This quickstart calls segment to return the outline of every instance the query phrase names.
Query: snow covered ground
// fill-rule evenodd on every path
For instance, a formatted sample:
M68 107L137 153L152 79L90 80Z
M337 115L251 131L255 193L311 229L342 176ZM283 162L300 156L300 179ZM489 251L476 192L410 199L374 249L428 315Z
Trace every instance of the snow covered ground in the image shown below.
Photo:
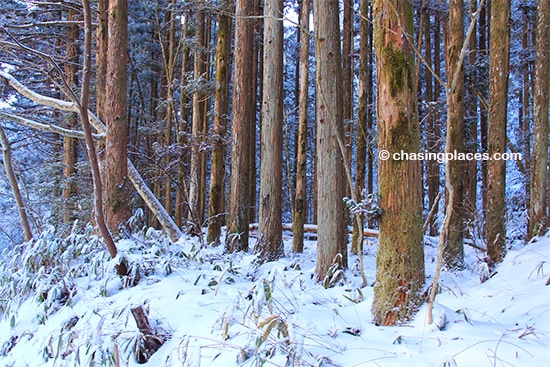
M105 256L93 249L100 244L81 236L64 243L64 254L58 254L59 268L73 269L69 274L52 277L54 270L48 270L47 255L22 255L45 264L35 272L41 276L26 274L24 265L13 274L14 284L26 284L21 281L28 278L36 291L27 297L6 289L9 283L4 282L2 296L14 298L3 302L2 319L0 323L0 366L137 366L134 355L140 336L130 309L143 304L156 332L167 340L144 366L411 366L527 366L547 366L550 347L550 286L546 286L550 273L550 238L545 238L518 249L512 249L490 278L482 283L480 279L488 276L480 253L468 246L466 250L468 269L458 273L443 273L434 311L436 322L430 326L426 321L427 307L422 307L413 321L401 327L380 327L373 324L370 310L373 294L376 246L373 242L364 248L365 270L370 285L361 290L357 257L351 256L343 284L327 289L312 280L315 263L315 241L307 241L304 254L291 254L290 234L286 233L287 257L256 268L253 253L223 254L223 248L201 248L196 239L183 239L175 245L160 239L159 234L150 231L133 239L120 242L119 247L142 275L136 287L125 287L114 273L112 261L102 265ZM436 239L426 238L426 284L431 283L436 265ZM83 247L81 255L73 259L62 255ZM40 288L40 280L50 285Z

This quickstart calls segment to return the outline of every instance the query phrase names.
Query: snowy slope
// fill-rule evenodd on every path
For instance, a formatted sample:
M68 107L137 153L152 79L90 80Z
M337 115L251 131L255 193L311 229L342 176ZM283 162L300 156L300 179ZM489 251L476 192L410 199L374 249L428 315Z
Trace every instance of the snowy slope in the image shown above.
M550 348L550 287L544 285L550 276L550 237L509 252L491 278L482 284L479 277L485 275L475 250L467 248L468 269L456 274L442 273L441 292L436 299L434 314L441 329L426 322L426 307L422 308L410 324L400 327L379 327L372 324L371 309L376 248L373 243L365 247L365 265L369 286L361 290L356 257L351 257L344 284L328 289L312 280L315 263L315 242L307 241L304 255L290 254L290 240L286 258L256 268L253 254L224 255L221 248L200 248L195 239L187 239L175 244L143 237L118 243L121 248L140 270L142 278L135 287L123 288L120 280L114 275L112 262L106 265L106 271L96 271L85 276L77 273L65 282L71 282L68 300L48 294L43 302L35 295L4 311L0 327L0 366L138 366L133 354L140 337L130 309L144 304L154 329L168 340L144 366L240 366L365 366L546 366ZM427 283L431 282L435 268L436 247L427 239L426 253Z

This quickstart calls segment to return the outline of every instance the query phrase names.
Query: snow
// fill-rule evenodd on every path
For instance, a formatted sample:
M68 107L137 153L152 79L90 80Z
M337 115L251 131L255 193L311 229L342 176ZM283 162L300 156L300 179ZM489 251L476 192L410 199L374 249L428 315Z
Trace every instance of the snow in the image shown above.
M315 241L306 241L304 254L291 254L291 237L285 233L286 258L257 267L253 253L223 254L223 248L202 248L195 238L186 238L173 245L158 232L145 231L117 244L132 266L139 266L141 278L134 287L123 287L123 281L114 274L114 261L104 261L104 269L89 270L101 254L88 253L89 267L76 257L71 267L82 271L63 277L63 282L71 291L68 302L51 290L42 302L33 294L21 300L17 307L4 308L0 325L0 366L138 366L133 353L140 336L130 309L142 304L148 313L152 328L167 341L144 366L279 366L529 366L545 366L550 343L550 286L545 285L550 276L550 238L546 237L509 251L504 260L484 283L479 280L486 276L480 258L483 254L467 245L466 252L467 269L457 273L443 272L434 309L435 324L427 324L427 306L423 306L411 322L399 327L381 327L373 324L371 314L376 246L372 241L364 249L365 271L370 285L362 289L357 257L351 256L343 283L327 290L313 280L315 261ZM436 247L433 238L426 238L426 288L431 283L435 269ZM86 236L74 236L71 242L78 246L86 241ZM32 276L17 268L17 277ZM52 283L51 289L64 289L57 283ZM90 242L97 245L97 237Z

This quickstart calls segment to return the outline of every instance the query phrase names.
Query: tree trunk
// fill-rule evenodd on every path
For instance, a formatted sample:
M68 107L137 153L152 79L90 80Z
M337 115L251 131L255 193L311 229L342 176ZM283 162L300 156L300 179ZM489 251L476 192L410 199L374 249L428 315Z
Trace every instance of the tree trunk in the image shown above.
M506 153L506 137L507 115L509 54L509 24L510 4L509 0L492 0L491 5L490 41L489 53L490 55L489 106L488 145L488 150L490 157L495 157L495 153L502 154ZM505 222L506 208L505 199L506 161L491 159L488 163L487 207L486 212L486 240L489 258L492 263L497 263L502 260L506 252L506 226Z
M188 167L187 163L189 155L186 149L179 157L177 176L178 185L176 191L175 206L175 223L180 228L184 227L184 222L188 215L188 204L187 175ZM190 53L190 48L186 42L189 32L189 12L187 9L183 15L181 37L180 41L183 45L181 64L181 72L182 78L180 88L183 90L187 84L186 76L188 60ZM177 138L178 146L183 147L187 146L188 142L187 136L188 132L189 110L187 106L188 100L186 93L180 93L180 115Z
M358 89L359 93L358 100L357 133L356 172L355 185L355 194L357 198L362 198L362 192L365 188L366 178L367 148L367 139L368 123L367 119L368 109L368 96L371 91L371 85L368 79L368 70L369 66L368 62L369 42L369 0L362 0L360 7L360 39L359 62L359 84ZM359 253L362 249L363 236L359 234L363 230L364 218L362 214L359 221L353 220L353 233L351 247L352 253Z
M316 168L318 196L317 213L317 221L319 226L318 239L318 252L315 272L317 280L331 279L332 275L329 271L334 264L341 269L347 267L347 256L346 245L347 239L345 207L342 199L345 194L345 180L343 168L345 159L344 152L340 150L338 139L343 140L343 117L342 72L339 23L339 0L313 0L315 18L314 18L316 63Z
M116 259L118 251L111 234L104 211L103 204L103 191L102 178L100 172L99 162L92 134L88 107L89 105L91 72L92 26L90 5L88 0L83 0L84 25L84 57L80 98L78 102L78 107L82 126L85 136L86 146L91 168L93 187L94 208L96 221L111 258ZM123 276L127 275L127 267L125 262L121 261L116 266L117 272L119 276ZM108 57L107 68L107 72L109 72L109 59ZM110 90L109 85L107 81L107 90ZM126 117L125 110L122 116ZM109 104L109 98L105 102Z
M307 154L308 136L307 132L308 126L308 104L309 82L309 46L310 40L309 33L305 30L309 29L309 18L311 10L311 0L301 0L300 25L304 30L300 30L300 80L299 103L299 121L297 142L296 165L296 182L293 224L293 252L303 252L304 230L304 224L306 223L307 203Z
M120 227L125 225L131 214L130 209L130 198L129 181L127 175L127 150L128 124L126 112L127 105L126 92L127 51L128 43L128 19L127 0L113 0L109 2L108 42L105 108L104 112L106 127L105 155L103 165L104 173L105 205L107 225L114 234L119 234Z
M105 105L106 97L107 61L108 39L108 21L109 17L107 16L108 4L109 0L98 0L97 20L98 24L96 32L97 48L95 61L96 77L96 113L100 120L105 122Z
M25 241L30 241L33 237L32 231L31 229L26 210L26 206L23 200L16 177L11 158L11 149L9 141L2 127L0 125L0 145L2 149L4 166L9 183L12 190L23 230L24 238Z
M207 243L217 245L220 243L221 228L224 222L225 212L225 192L226 158L226 134L229 109L229 93L231 46L231 15L234 11L233 6L233 0L227 6L226 12L221 12L218 17L218 42L216 54L216 89L214 99L214 120L213 124L214 136L212 155L210 187L209 198L209 219L207 239Z
M250 204L250 170L255 168L250 165L250 155L251 145L255 138L251 133L251 125L255 124L250 111L256 111L253 102L253 57L253 20L248 18L253 12L253 3L248 0L236 0L236 24L234 54L234 65L232 115L231 167L227 233L225 246L228 252L243 251L248 250L248 232Z
M75 211L77 207L78 196L77 189L76 173L77 155L77 139L69 137L63 137L63 176L64 180L63 184L62 195L63 200L62 219L65 224L70 224L76 219L76 215ZM66 33L67 39L66 50L65 77L71 88L76 89L78 82L78 64L79 52L78 48L79 28L77 24L69 24ZM69 129L74 129L78 122L78 115L75 113L71 113L67 116L65 127ZM67 14L67 20L72 21L78 18L73 9L68 9Z
M549 117L548 113L550 85L550 0L537 0L536 52L534 94L534 130L531 181L531 195L528 236L532 237L545 231L548 224L547 219L548 157L548 131Z
M166 79L166 124L164 142L166 147L170 146L173 142L174 120L175 111L174 104L175 69L176 63L176 51L175 28L176 22L175 9L171 10L166 10L166 17L169 23L168 42L160 42L163 47L163 56L164 72ZM164 207L168 213L172 213L172 188L173 174L172 169L167 169L165 178ZM176 0L172 0L171 5L174 8L176 4ZM166 166L170 168L171 162L167 162Z
M446 93L447 107L447 114L446 153L463 152L464 118L464 71L463 64L460 60L460 54L464 41L464 4L462 0L450 0L449 22L444 31L445 42L447 75L447 89ZM445 232L444 255L444 262L446 267L451 270L458 270L463 268L464 264L463 238L464 226L463 219L465 162L458 160L448 160L446 164L446 217L443 232Z
M440 166L438 162L434 160L428 160L427 164L428 208L438 207L438 203L436 203L436 198L440 190ZM427 119L427 136L428 148L430 152L440 152L440 146L439 115L437 112L437 107L432 108L427 111L429 115ZM425 50L425 59L430 67L434 66L432 60L431 20L428 11L424 10L425 19L423 23L424 28ZM425 90L426 101L433 103L437 100L438 95L434 95L433 74L426 70L426 92ZM436 236L438 232L436 215L429 223L431 236ZM439 22L437 22L436 34L439 34Z
M202 223L201 202L201 178L204 174L201 163L203 154L200 149L200 145L203 138L203 132L205 123L204 102L206 95L201 88L201 81L204 80L206 72L205 55L205 12L202 8L203 4L199 4L199 8L196 14L194 64L194 76L196 87L193 96L192 135L190 145L191 156L189 188L189 221L193 224L192 233L199 233Z
M407 38L414 33L412 1L376 0L374 4L374 45L377 58L378 112L378 151L387 150L390 154L390 160L379 160L379 179L380 206L383 212L379 222L380 233L373 307L374 320L376 324L389 326L405 322L413 316L421 302L420 294L424 280L424 260L422 230L422 177L420 161L392 160L391 155L395 152L419 152L419 133L415 69L415 56L413 46Z
M469 84L466 88L466 106L465 133L466 140L464 148L467 152L474 153L478 152L478 104L477 97L475 93L476 89L471 77ZM465 191L464 196L465 210L464 215L476 215L477 203L477 184L478 160L471 160L466 163L466 170L467 174L465 179L464 188ZM477 44L476 40L478 27L476 22L475 28L472 34L472 38L470 42L469 64L472 69L476 65L477 59ZM477 8L477 0L470 0L470 14Z
M346 143L346 154L345 159L348 164L352 163L354 129L353 108L354 104L353 95L354 61L353 63L354 49L353 14L353 0L343 0L343 20L342 43L342 86L344 134ZM345 197L351 197L351 191L353 188L348 185L344 185Z
M264 49L262 107L262 111L260 184L259 211L259 236L256 251L259 255L260 262L275 261L285 253L282 240L282 193L283 105L283 24L281 19L283 12L283 0L266 0L264 6L264 36L263 41Z

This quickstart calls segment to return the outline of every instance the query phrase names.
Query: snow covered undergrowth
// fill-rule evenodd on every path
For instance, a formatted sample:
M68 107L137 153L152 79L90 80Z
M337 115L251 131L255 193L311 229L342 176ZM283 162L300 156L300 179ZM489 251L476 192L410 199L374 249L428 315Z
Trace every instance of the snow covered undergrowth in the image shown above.
M483 255L469 246L466 250L468 269L458 273L443 273L434 311L436 322L432 325L426 324L427 307L422 307L413 321L401 327L378 327L373 324L370 309L372 304L376 246L371 243L364 248L365 269L369 285L361 290L356 257L351 256L343 284L327 289L312 280L315 264L315 241L307 241L304 254L292 254L290 237L286 237L287 257L275 262L256 267L252 253L223 254L223 248L201 248L195 239L183 239L172 245L157 232L148 232L117 244L141 278L136 286L126 288L114 272L114 266L92 234L75 236L63 241L46 238L27 246L20 259L10 259L3 270L2 303L2 319L0 323L0 366L138 366L133 354L141 339L130 309L143 304L148 313L152 328L166 341L144 366L412 366L546 366L550 344L550 286L544 286L550 276L550 238L545 238L521 248L511 250L489 279L482 283L479 278L487 277L479 257ZM430 284L435 271L437 250L434 239L426 238L426 283ZM10 276L8 268L20 264ZM37 242L50 250L38 250Z

